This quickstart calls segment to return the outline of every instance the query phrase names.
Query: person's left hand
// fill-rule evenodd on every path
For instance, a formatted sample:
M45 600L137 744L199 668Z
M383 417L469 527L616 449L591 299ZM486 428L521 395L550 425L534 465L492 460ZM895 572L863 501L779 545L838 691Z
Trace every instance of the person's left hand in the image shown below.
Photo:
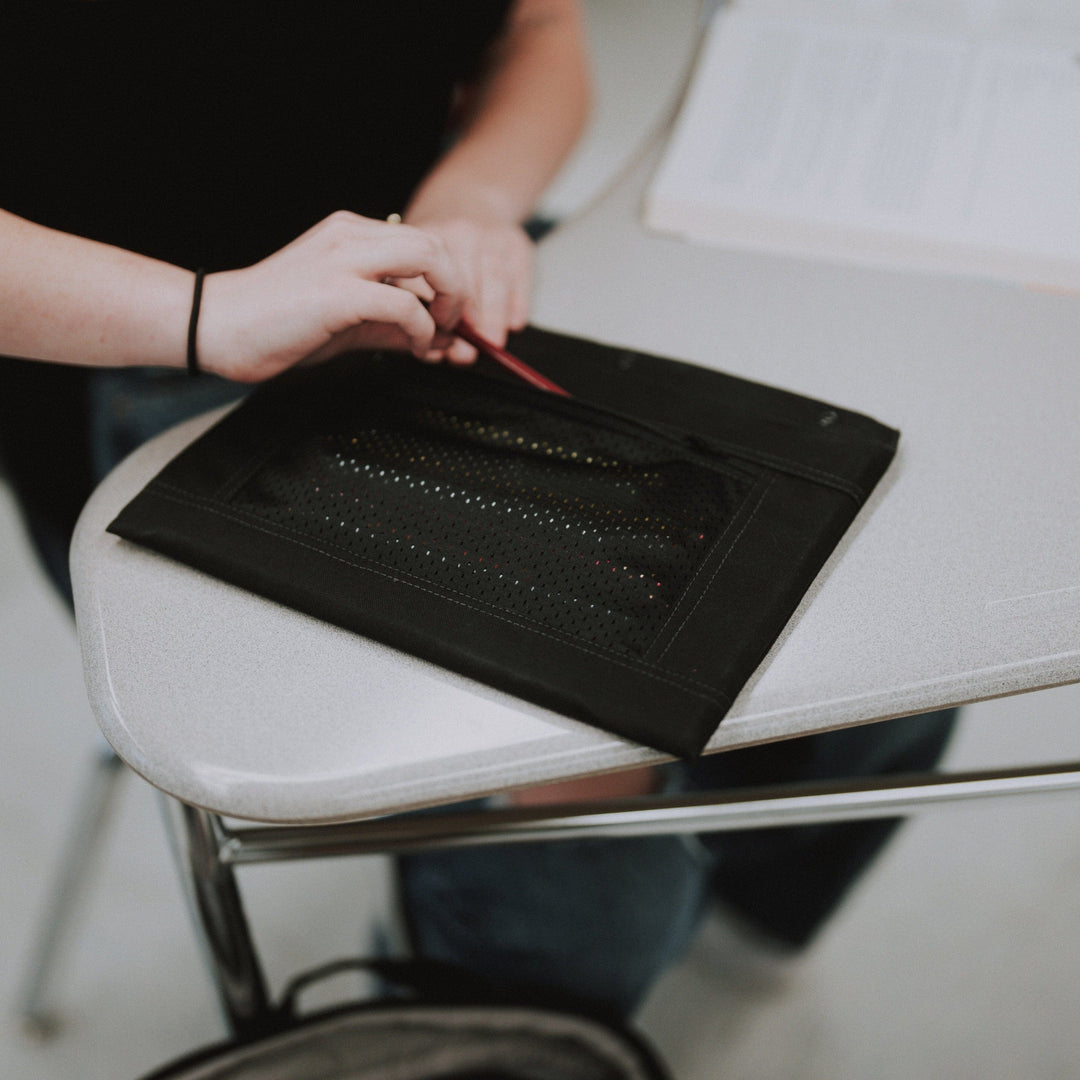
M407 217L407 222L421 227L441 239L464 279L466 300L463 316L482 336L500 346L504 345L509 331L523 328L528 321L533 273L534 245L519 225L465 217L427 218L417 220ZM475 349L459 338L447 349L446 358L453 362L466 363L476 358ZM427 299L423 292L427 282L415 280L397 282Z

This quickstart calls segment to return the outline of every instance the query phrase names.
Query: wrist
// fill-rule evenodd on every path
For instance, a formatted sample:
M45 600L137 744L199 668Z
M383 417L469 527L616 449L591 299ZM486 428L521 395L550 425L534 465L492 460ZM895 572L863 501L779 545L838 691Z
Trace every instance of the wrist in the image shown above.
M189 376L195 377L201 373L197 337L205 270L199 267L194 274L191 309L189 316L186 343L186 365Z
M429 192L422 189L406 208L404 219L407 223L420 226L446 220L468 220L491 225L510 226L520 225L528 213L528 208L521 207L511 194L498 184L473 181L467 184L456 185L452 189Z
M238 298L228 296L230 284L236 271L219 271L203 275L198 313L194 311L195 291L195 277L189 273L187 295L188 306L185 316L185 330L190 331L194 322L194 337L187 336L185 340L194 347L199 373L218 376L239 381L244 381L232 368L241 351L234 321L228 318L228 313L235 313L239 303ZM188 359L185 351L182 362Z
M95 299L102 325L97 335L98 349L89 350L83 362L104 366L154 366L183 368L185 360L185 332L191 308L192 274L182 268L150 260L115 249L107 266L98 267L100 289ZM87 282L82 293L89 297L95 295L95 287Z

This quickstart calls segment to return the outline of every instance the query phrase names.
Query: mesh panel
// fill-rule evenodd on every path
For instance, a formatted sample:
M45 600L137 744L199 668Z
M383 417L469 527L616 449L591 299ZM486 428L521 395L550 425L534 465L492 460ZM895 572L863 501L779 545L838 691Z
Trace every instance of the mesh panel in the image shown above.
M417 393L365 396L264 464L233 496L232 504L316 540L345 550L353 557L607 649L645 652L751 483L692 461L664 441L581 418L574 409L538 411L534 403L476 401L447 391L436 399Z

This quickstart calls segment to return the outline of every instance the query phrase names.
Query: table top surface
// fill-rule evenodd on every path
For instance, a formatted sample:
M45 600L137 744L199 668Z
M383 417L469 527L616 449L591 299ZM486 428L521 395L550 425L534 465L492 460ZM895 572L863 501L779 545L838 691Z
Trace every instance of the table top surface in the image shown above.
M639 225L641 196L653 162L645 161L588 212L565 224L541 245L534 322L552 329L695 362L870 414L903 432L897 458L709 744L715 751L1080 680L1080 309L1080 299L986 281L875 270L694 245L649 234ZM107 738L127 763L158 787L191 803L237 817L295 823L343 821L518 786L659 760L659 755L233 588L104 532L113 516L165 462L213 421L214 413L167 432L124 461L99 488L80 520L72 553L78 625L91 703Z

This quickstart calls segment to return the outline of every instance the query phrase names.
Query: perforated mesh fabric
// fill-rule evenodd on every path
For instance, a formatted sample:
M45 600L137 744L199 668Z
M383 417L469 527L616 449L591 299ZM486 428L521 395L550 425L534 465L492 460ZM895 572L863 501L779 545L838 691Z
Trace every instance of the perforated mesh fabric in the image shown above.
M457 595L607 649L642 654L654 639L752 482L747 476L688 460L685 450L649 433L578 415L576 405L565 412L542 412L514 400L479 405L444 385L437 397L420 388L353 401L271 457L232 494L232 505L421 585Z

